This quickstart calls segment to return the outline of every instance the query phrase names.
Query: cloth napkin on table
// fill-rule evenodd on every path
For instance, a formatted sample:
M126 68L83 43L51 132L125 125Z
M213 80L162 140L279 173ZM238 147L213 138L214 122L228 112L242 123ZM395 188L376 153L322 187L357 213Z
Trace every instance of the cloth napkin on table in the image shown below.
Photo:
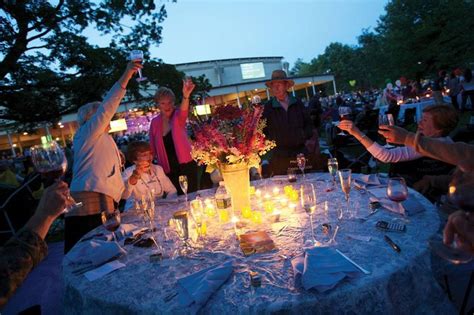
M409 196L405 201L398 203L391 200L387 198L386 188L374 188L367 191L374 196L369 198L371 202L378 201L382 206L384 208L392 212L400 214L405 214L405 213L409 216L411 216L421 212L426 211L423 205L419 203L415 196Z
M121 224L119 228L114 232L116 236L117 240L121 240L127 237L132 237L139 233L148 228L142 227L138 227L137 225L133 224L127 224L123 223L125 224ZM97 239L109 241L113 241L114 239L111 231L106 233L100 236L94 237Z
M193 313L197 313L202 306L204 306L208 299L219 289L221 285L225 283L233 272L233 268L232 261L228 261L223 264L215 265L192 274L182 278L178 279L178 286L179 302L182 307L190 307Z
M355 186L356 185L360 188L366 189L368 185L369 186L376 186L383 185L384 181L380 179L377 175L378 174L369 174L367 175L361 174L357 175L354 175L353 181Z
M313 288L320 292L324 292L333 288L341 281L347 277L353 277L359 274L361 272L356 267L337 252L334 248L326 247L315 247L306 250L304 254L295 258L291 261L296 282L301 284L305 290L313 289Z
M124 249L120 247L118 243L101 240L93 239L95 240L86 241L77 243L69 253L64 257L64 263L77 265L86 264L99 265L107 261L120 256L127 253Z

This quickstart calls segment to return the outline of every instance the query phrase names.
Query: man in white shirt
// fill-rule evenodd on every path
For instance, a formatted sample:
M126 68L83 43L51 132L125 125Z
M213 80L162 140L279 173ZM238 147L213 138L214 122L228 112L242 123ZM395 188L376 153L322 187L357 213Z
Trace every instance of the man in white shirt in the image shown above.
M113 139L108 133L110 129L109 124L126 92L126 87L130 79L142 66L138 61L128 63L127 67L123 74L110 90L102 103L98 102L89 103L81 107L78 112L78 118L79 128L73 140L74 155L73 178L71 184L71 194L76 202L82 202L84 206L74 209L66 214L65 223L65 254L69 251L84 234L102 224L100 215L101 211L113 211L115 207L114 202L119 203L124 187L121 175L121 163L119 151Z

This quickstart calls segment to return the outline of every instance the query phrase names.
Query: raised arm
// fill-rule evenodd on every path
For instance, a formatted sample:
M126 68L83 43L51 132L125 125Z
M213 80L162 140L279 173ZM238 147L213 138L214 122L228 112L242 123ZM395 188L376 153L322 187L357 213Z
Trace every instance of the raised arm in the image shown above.
M195 87L195 85L190 78L185 79L187 80L183 80L183 84L182 95L183 95L182 100L180 107L179 113L180 117L180 122L184 124L186 121L188 115L190 102L190 96L192 92Z
M443 141L439 139L425 137L418 133L417 134L409 132L402 128L394 126L381 126L381 130L379 131L389 142L401 144L412 147L419 153L425 156L443 161L450 164L459 166L465 170L470 171L474 171L474 146L466 143L460 142L451 143Z
M86 136L90 138L95 138L102 134L109 124L126 92L126 88L130 79L142 65L138 62L129 62L124 72L120 78L109 91L94 115L82 126L86 132Z

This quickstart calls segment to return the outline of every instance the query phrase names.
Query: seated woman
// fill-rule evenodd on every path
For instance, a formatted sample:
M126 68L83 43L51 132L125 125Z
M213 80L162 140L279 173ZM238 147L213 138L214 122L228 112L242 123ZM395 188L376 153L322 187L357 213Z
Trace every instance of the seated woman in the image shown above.
M135 164L125 169L122 175L124 181L125 189L122 195L122 199L127 199L125 210L132 209L134 205L133 201L140 198L145 194L150 194L154 190L155 197L171 198L175 197L178 192L170 180L165 174L161 166L152 164L152 158L153 158L149 142L139 141L129 143L127 151L128 160Z
M341 121L339 128L348 132L352 135L378 160L385 163L393 163L406 162L395 166L393 172L404 177L411 186L425 175L440 175L449 173L453 166L446 163L429 158L424 157L412 147L403 146L390 149L385 148L370 139L356 127L352 121ZM429 137L438 138L443 141L452 143L451 139L448 135L456 126L458 122L458 115L456 111L452 106L446 105L434 105L426 107L423 111L422 118L418 125L418 131L425 136Z

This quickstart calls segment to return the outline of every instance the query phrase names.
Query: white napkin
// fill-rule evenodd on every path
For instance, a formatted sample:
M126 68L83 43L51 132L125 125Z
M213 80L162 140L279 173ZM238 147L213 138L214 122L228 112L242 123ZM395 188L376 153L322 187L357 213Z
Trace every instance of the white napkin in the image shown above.
M119 228L115 231L115 234L118 240L124 239L124 238L128 237L132 237L139 233L140 232L146 229L145 227L139 227L134 224L127 224L123 223L125 224L121 224ZM112 233L110 232L111 233L105 233L103 236L97 237L102 240L113 241L114 239Z
M115 270L125 267L126 265L116 260L114 260L97 268L87 272L83 274L89 281L93 281L99 279Z
M392 212L404 215L406 214L409 216L425 211L425 209L422 204L419 203L414 196L410 196L405 201L398 203L391 200L387 198L386 192L386 188L374 188L367 191L374 196L368 199L372 202L379 201L382 207Z
M64 257L64 262L68 264L87 264L98 265L113 258L126 254L126 251L120 247L118 243L114 242L110 242L96 239L77 243L69 253Z
M335 249L328 247L315 247L306 250L305 254L295 258L291 261L293 268L295 278L295 282L301 282L304 289L308 290L313 288L320 292L324 292L333 288L346 277L353 277L360 273L360 270L338 253Z
M377 175L378 174L369 174L367 175L361 174L354 180L357 180L361 182L366 185L381 185L382 183Z
M178 284L179 302L181 306L191 308L192 313L197 313L202 306L204 306L208 299L219 289L221 285L225 283L232 273L233 271L232 261L228 261L219 265L215 265L208 268L182 278L178 279Z

